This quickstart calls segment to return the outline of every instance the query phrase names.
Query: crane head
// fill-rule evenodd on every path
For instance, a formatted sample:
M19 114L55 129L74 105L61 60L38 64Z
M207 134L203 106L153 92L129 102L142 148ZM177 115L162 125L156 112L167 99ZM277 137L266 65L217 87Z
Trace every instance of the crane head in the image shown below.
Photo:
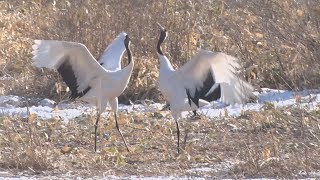
M167 30L157 22L158 26L159 24L160 30L160 36L159 41L161 45L162 41L163 43L165 39L166 39L167 35Z
M126 47L128 47L131 41L130 37L127 35L125 37L124 43Z

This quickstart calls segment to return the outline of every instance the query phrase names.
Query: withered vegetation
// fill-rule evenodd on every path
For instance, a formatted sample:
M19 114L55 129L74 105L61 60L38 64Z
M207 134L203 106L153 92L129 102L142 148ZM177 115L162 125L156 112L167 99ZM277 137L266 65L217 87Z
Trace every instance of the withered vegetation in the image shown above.
M37 119L32 113L27 119L8 117L0 119L0 144L2 148L0 152L0 168L8 170L13 174L18 172L25 171L25 175L55 175L62 176L66 174L85 177L109 175L115 175L124 177L133 175L142 176L190 176L236 178L270 177L274 178L313 177L315 172L320 169L320 151L319 140L320 134L319 123L320 111L307 112L301 108L274 108L271 104L266 104L261 112L247 112L236 118L228 117L213 119L203 117L186 121L181 121L183 151L179 156L176 151L176 131L174 122L170 118L168 110L154 113L121 113L120 125L130 147L131 152L128 153L116 129L114 119L102 119L99 130L99 146L100 152L94 153L93 141L94 137L94 116L83 117L67 122L62 122L59 118L45 121ZM200 168L212 168L208 171L196 170Z
M23 1L14 0L0 2L0 26L1 30L0 39L1 79L0 94L16 94L34 97L48 97L58 99L64 99L65 87L56 73L47 71L43 72L31 66L31 46L34 39L50 39L72 41L84 43L93 54L97 58L118 33L125 31L132 37L133 52L136 63L133 75L129 87L121 98L121 102L127 102L129 98L133 101L139 99L147 99L162 100L157 87L158 65L155 48L159 33L156 22L160 23L169 30L169 38L165 45L165 51L176 67L181 65L194 55L199 47L215 51L222 51L241 59L245 70L249 71L246 75L248 79L255 79L254 84L263 87L297 90L305 88L317 88L320 82L319 74L320 70L320 38L319 34L320 24L320 0L273 0L269 1L259 0L241 1L225 0L179 1L170 0L162 1L149 1L141 0L135 1L125 0L120 2L115 0L106 1L102 0L73 0L65 1L45 0ZM256 65L253 74L251 66Z
M179 67L196 53L198 47L215 51L222 51L239 58L243 65L244 76L256 86L282 89L299 90L306 88L318 88L320 83L320 0L238 0L206 0L200 1L166 0L162 1L130 0L79 0L60 1L52 0L35 0L31 1L5 0L0 2L0 95L13 94L29 97L46 97L60 101L68 96L65 85L56 72L37 69L31 66L31 46L34 39L50 39L72 41L84 43L96 58L119 32L125 31L131 36L133 53L136 64L129 86L121 97L121 102L125 103L131 100L150 99L163 102L157 86L158 64L155 48L159 33L156 22L160 23L169 30L169 37L164 46L165 51L175 67ZM0 169L16 175L23 171L30 175L58 175L65 174L87 177L109 175L127 176L132 175L154 176L163 175L239 178L268 177L280 178L313 177L312 173L320 169L320 138L319 110L308 112L302 109L290 107L276 109L270 104L266 104L262 112L245 112L242 116L235 118L230 117L211 119L203 117L197 120L181 121L183 137L187 139L182 154L176 155L176 129L167 112L151 113L136 112L129 114L121 113L121 126L132 152L127 153L115 128L113 119L102 119L99 131L99 153L93 153L93 124L94 116L81 117L66 123L58 119L43 121L32 115L25 119L17 117L0 117ZM210 171L196 170L201 167L211 167Z

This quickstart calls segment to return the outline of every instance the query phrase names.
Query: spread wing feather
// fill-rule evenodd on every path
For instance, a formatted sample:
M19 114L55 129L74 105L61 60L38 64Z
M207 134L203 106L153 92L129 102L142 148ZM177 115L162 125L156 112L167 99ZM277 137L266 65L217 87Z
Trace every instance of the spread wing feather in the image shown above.
M98 61L105 69L114 71L116 70L120 70L121 68L121 60L123 55L125 51L125 47L123 42L127 34L123 32L122 32L115 38L109 46L105 49L103 53L98 60Z
M209 101L220 99L227 104L242 103L248 99L252 94L253 89L251 85L239 78L236 73L237 70L240 66L237 58L221 53L217 53L209 51L201 50L197 55L174 73L170 78L172 82L181 82L185 89L189 100L189 105L191 99L197 106L200 98Z
M44 67L52 69L57 70L63 78L63 79L72 91L71 98L80 97L84 95L91 88L90 85L91 81L98 77L102 77L107 78L109 73L98 63L86 47L85 45L79 43L62 41L46 40L35 40L35 44L32 46L33 50L33 65L37 67Z

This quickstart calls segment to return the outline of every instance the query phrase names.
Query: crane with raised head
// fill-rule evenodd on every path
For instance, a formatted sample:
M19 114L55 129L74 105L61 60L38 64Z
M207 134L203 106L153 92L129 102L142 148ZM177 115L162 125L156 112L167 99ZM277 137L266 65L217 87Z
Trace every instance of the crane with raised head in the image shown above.
M163 53L161 47L167 36L167 30L165 29L159 24L160 28L160 36L157 45L157 53L159 58L160 64L159 82L160 90L166 100L169 101L171 113L175 121L177 130L177 146L178 154L180 151L180 133L178 120L182 118L182 111L194 111L202 107L210 104L209 102L214 101L219 99L223 102L228 104L243 103L252 95L253 88L250 84L242 80L237 74L237 70L240 66L237 58L231 56L221 52L214 52L205 50L201 50L190 60L177 70L174 69L169 60Z
M80 43L63 41L47 40L35 40L35 44L32 46L33 50L33 65L40 68L44 67L47 68L57 70L62 77L63 80L71 91L70 98L84 101L97 106L97 118L95 124L95 138L94 149L97 150L97 129L101 114L106 108L108 103L110 105L111 109L114 113L116 127L128 151L129 149L118 124L117 112L118 112L118 97L125 89L130 79L134 64L130 48L130 39L128 35L124 33L119 35L115 41L117 46L111 49L107 49L98 62L89 51L86 46ZM123 49L127 50L128 62L127 66L121 69L120 64L120 59L123 53ZM106 53L110 50L113 55ZM114 58L116 60L107 60L110 59Z

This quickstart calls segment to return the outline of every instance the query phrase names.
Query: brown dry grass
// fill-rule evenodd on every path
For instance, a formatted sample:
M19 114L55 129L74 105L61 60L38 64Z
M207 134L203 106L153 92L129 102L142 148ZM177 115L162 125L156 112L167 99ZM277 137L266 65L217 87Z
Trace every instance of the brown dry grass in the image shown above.
M258 79L254 83L260 87L283 88L295 90L306 88L318 88L320 83L320 31L320 0L257 0L239 1L225 0L181 1L167 0L163 1L127 0L120 1L86 0L73 0L65 1L41 0L27 1L5 0L0 2L0 94L14 94L32 97L45 97L57 100L66 99L65 87L57 73L47 71L43 72L31 66L31 46L34 39L52 39L74 41L84 43L96 58L120 31L126 31L133 39L133 49L136 65L129 87L121 97L121 101L144 99L162 100L157 87L158 65L155 49L158 33L157 21L169 30L169 38L164 48L175 67L179 66L192 56L198 47L218 51L222 51L240 58L245 68L257 65ZM310 177L310 173L320 169L320 148L319 111L309 113L303 110L291 108L277 109L267 106L262 113L249 112L238 118L220 118L212 120L205 118L197 121L181 122L181 126L189 132L184 152L178 157L175 151L175 124L159 114L145 114L137 112L130 115L122 114L121 126L133 152L127 153L117 132L114 127L113 119L101 121L100 134L107 133L111 136L108 140L100 136L100 153L93 153L93 129L91 120L95 117L84 117L65 123L57 119L42 121L32 116L27 119L12 117L0 117L0 169L9 170L14 174L25 170L27 174L56 175L67 173L76 175L87 176L108 174L121 175L179 175L239 178L252 177ZM216 172L188 171L196 166L223 166Z
M261 0L239 1L235 2L230 0L180 1L171 0L161 1L147 1L141 0L135 1L125 0L120 2L115 0L107 1L97 0L93 1L85 0L78 1L74 0L64 1L42 0L27 1L7 0L0 2L0 26L1 30L0 39L0 78L0 94L15 94L36 97L46 97L63 100L65 87L57 74L47 71L43 72L31 67L31 46L34 39L54 39L80 42L85 44L96 58L120 31L125 31L133 38L133 48L136 64L130 85L121 98L121 102L147 98L157 100L162 99L157 87L158 63L155 51L155 46L158 36L158 28L155 22L159 22L169 30L169 38L165 45L165 49L172 62L176 67L187 61L195 52L198 47L218 51L222 51L240 58L246 69L255 63L258 68L258 80L254 83L263 87L292 89L315 88L319 87L320 58L320 38L319 34L320 24L320 0L297 1L293 0L275 0L267 1Z
M102 119L99 130L99 153L93 153L94 130L93 125L94 116L82 117L66 123L58 119L54 119L46 121L40 120L31 115L28 119L14 118L0 118L0 144L2 148L0 152L0 167L14 175L24 171L24 175L40 176L55 175L64 177L66 174L87 177L108 175L127 176L133 175L142 176L185 176L196 177L243 178L264 177L281 178L312 177L311 173L320 169L320 145L319 141L320 133L320 111L307 112L303 109L291 108L275 109L267 103L261 112L246 112L241 117L235 118L230 117L213 119L202 117L196 120L181 121L182 136L181 140L187 139L183 146L185 150L177 157L176 150L176 131L174 121L168 120L166 110L159 113L143 113L137 112L129 114L121 113L120 125L126 139L129 144L131 152L127 152L119 135L115 128L113 119ZM217 167L209 172L192 170L198 167Z

